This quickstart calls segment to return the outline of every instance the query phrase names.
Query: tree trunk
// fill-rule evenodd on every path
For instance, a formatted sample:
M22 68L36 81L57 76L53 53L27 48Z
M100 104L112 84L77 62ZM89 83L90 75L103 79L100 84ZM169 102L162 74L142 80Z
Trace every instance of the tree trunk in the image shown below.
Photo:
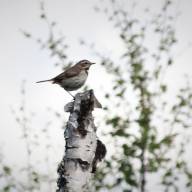
M94 107L101 107L101 105L96 99L92 90L81 93L77 93L73 102L69 103L65 106L65 111L70 113L70 115L64 134L66 144L65 149L65 154L61 162L58 167L58 171L59 177L57 183L58 188L56 192L89 192L88 185L92 177L92 175L95 171L97 162L102 160L106 153L106 149L102 142L97 139L96 132L96 128L94 124L92 113Z

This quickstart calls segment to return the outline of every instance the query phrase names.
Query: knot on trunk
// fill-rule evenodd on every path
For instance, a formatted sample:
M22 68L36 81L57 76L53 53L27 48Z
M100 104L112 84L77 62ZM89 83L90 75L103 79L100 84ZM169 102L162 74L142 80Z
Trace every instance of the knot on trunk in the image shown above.
M97 164L99 161L103 161L102 160L105 156L107 151L105 145L99 140L97 140L97 144L96 149L95 156L93 160L92 167L92 173L95 173L96 172Z

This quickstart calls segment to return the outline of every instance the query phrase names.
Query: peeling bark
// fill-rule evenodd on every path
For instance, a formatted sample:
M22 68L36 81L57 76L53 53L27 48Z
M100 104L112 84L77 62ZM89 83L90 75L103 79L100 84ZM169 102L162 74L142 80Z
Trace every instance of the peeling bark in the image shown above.
M59 177L57 181L57 185L58 187L57 192L88 192L89 190L87 186L91 179L93 174L96 170L97 163L103 159L106 153L106 149L104 144L97 138L96 133L96 128L94 124L94 120L92 114L94 107L101 107L101 105L96 98L92 90L81 93L77 93L73 102L69 103L65 106L65 111L70 112L70 116L66 127L64 135L66 143L65 150L65 154L61 162L58 167L58 171Z

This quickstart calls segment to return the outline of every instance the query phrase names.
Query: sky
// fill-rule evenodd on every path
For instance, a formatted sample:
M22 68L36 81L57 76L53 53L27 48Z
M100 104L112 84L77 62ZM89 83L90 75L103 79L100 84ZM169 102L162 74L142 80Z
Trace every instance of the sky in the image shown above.
M26 104L28 111L36 112L36 116L33 124L38 134L38 126L43 127L46 120L53 117L47 111L47 107L51 107L56 111L63 113L63 106L71 100L70 96L59 87L48 83L41 85L34 84L36 81L46 79L54 76L61 72L61 68L54 68L54 60L50 58L48 52L41 50L39 46L35 41L27 39L21 34L20 30L26 30L33 34L37 37L46 38L47 34L47 27L39 18L40 8L38 0L0 0L0 68L0 92L1 96L0 103L0 145L4 152L7 162L15 164L20 164L26 158L21 155L16 157L14 153L8 153L11 151L23 151L23 143L18 142L21 136L21 129L16 125L14 116L11 112L11 108L17 109L21 102L20 89L22 80L26 79ZM117 31L113 30L112 26L103 15L95 12L93 6L100 1L94 0L45 0L45 7L49 18L57 21L59 30L61 30L70 46L69 57L74 63L82 59L88 59L97 63L90 71L88 82L95 91L99 99L102 100L103 94L99 91L105 79L107 86L110 86L110 78L106 78L106 73L100 66L98 58L86 48L78 46L78 40L82 38L89 42L93 42L97 44L97 48L102 52L111 53L115 54L121 51L121 44L117 37ZM178 86L183 84L182 74L187 74L192 77L191 63L192 59L191 37L192 31L192 11L192 0L175 0L175 9L180 12L180 16L177 21L176 26L177 35L179 40L176 51L177 55L175 64L167 79L168 82L173 92L178 89ZM140 0L138 2L139 6L148 6L155 11L163 1L161 0ZM62 132L57 128L61 125L59 123L50 131L53 141L56 137L59 145L63 145ZM96 112L96 115L102 115L102 112ZM57 154L55 158L59 158L62 154Z

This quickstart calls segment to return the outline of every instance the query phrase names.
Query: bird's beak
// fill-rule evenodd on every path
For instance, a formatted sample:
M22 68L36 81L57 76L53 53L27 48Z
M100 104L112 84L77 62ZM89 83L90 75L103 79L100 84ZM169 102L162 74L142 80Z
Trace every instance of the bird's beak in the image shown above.
M91 63L91 65L95 64L97 63Z

